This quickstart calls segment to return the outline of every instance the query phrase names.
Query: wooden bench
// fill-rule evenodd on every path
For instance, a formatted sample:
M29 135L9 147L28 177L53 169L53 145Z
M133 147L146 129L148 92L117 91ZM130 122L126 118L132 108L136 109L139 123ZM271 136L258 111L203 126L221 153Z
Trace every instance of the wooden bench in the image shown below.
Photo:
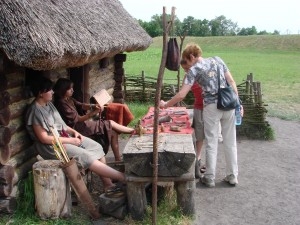
M145 190L145 185L148 183L153 181L153 177L143 177L132 175L126 175L127 187L127 196L129 211L133 219L138 220L142 220L144 217L146 211L147 203L146 195ZM174 182L174 186L177 194L177 202L182 211L186 215L194 215L195 211L195 206L194 193L195 187L194 172L190 172L177 177L158 177L158 182Z

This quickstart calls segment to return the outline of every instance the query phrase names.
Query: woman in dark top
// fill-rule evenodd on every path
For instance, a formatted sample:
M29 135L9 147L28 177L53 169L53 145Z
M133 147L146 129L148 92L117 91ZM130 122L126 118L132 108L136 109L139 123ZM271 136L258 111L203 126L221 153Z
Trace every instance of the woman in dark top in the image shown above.
M91 139L84 136L65 124L58 111L52 103L53 90L52 89L53 84L50 80L40 76L32 86L32 91L35 97L34 101L31 104L26 112L26 128L28 131L30 136L34 142L34 145L39 154L45 159L57 159L54 151L52 141L53 141L53 137L50 127L54 128L56 124L60 124L70 137L59 137L60 140L65 148L69 158L75 158L80 169L89 169L101 177L105 191L110 190L115 187L111 180L112 179L118 180L125 183L125 175L122 173L106 165L106 161L104 155L101 145Z
M61 115L66 124L71 127L78 131L84 135L90 137L96 135L101 135L104 151L107 152L110 144L116 161L120 161L121 159L118 142L118 134L121 133L131 134L134 130L134 129L119 124L112 120L102 120L101 118L97 120L91 120L92 117L99 114L102 110L99 104L90 104L82 103L72 98L73 92L73 84L71 80L64 78L59 78L54 86L55 98L54 103L57 109ZM87 114L83 115L79 115L78 109L90 110Z

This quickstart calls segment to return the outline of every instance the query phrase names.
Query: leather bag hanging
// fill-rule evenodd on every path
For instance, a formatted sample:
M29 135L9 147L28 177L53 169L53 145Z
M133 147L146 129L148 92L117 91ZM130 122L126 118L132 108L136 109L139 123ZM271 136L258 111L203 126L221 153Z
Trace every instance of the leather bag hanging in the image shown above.
M218 93L217 108L221 110L228 111L236 108L240 103L238 96L236 94L230 85L229 86L226 79L226 84L227 86L223 88L220 88L220 77L219 64L217 69L218 79Z
M177 42L176 38L170 38L168 42L168 47L166 63L166 68L169 70L174 71L178 71L180 64L180 51Z

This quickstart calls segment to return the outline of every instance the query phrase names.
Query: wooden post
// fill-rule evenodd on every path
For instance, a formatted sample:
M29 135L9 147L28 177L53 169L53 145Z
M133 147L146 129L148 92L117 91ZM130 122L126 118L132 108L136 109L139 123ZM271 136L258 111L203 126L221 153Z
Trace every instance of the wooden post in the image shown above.
M181 56L183 46L184 40L187 34L187 30L185 30L184 35L180 36L182 35L178 36L180 37L180 58ZM179 65L177 76L177 90L181 89L180 88L180 82L181 84L180 79L180 67Z
M153 145L153 177L152 206L152 224L156 224L157 202L157 185L158 163L158 125L159 109L159 105L161 97L161 90L163 77L165 68L167 55L168 35L169 32L171 27L172 27L175 16L175 7L172 7L171 18L171 22L170 20L167 24L166 17L166 7L163 7L163 17L162 15L163 23L163 45L161 62L157 80L157 88L155 98L154 122Z
M254 103L257 104L258 103L258 99L257 96L258 98L257 93L257 82L253 82L252 85L253 83L253 89L254 99Z
M261 87L261 83L259 82L257 82L257 101L259 102L257 102L259 106L262 106L262 96Z
M142 76L141 74L142 80L142 101L145 102L146 102L146 98L145 87L145 75L143 70L142 72Z
M34 190L35 192L35 203L38 216L42 219L54 219L67 217L71 217L71 201L70 186L68 181L63 171L60 167L60 160L45 160L37 162L33 165Z

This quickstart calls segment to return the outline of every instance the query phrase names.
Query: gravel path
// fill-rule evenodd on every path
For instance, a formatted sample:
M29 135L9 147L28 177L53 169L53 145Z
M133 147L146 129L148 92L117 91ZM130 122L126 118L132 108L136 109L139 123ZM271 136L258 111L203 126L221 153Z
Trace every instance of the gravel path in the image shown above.
M216 188L206 188L198 180L196 183L196 192L195 196L196 208L196 218L193 223L196 225L285 225L300 225L300 141L299 135L300 133L300 123L296 122L286 121L275 118L267 118L275 132L276 140L274 141L238 140L239 185L233 188L221 181L225 175L225 162L221 144L219 148L217 165L216 184Z

